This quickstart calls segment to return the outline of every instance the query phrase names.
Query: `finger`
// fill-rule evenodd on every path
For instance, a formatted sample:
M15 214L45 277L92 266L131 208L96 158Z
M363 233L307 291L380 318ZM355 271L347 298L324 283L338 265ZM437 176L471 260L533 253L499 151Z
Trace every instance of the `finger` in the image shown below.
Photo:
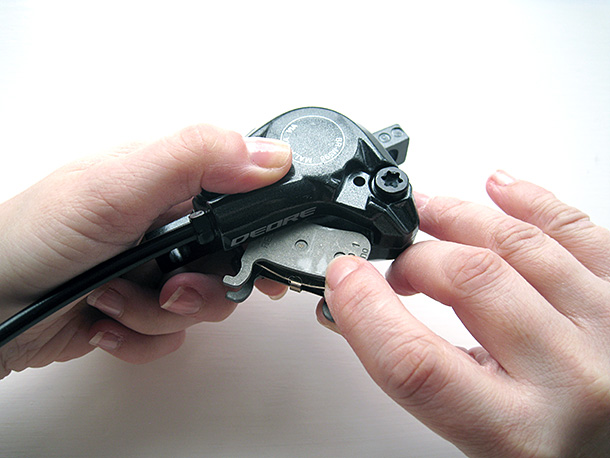
M71 199L81 199L75 206L87 209L88 220L99 232L99 227L121 227L122 238L133 239L135 232L138 236L160 216L199 193L202 188L212 192L225 193L246 192L275 182L289 170L291 162L290 146L278 140L262 138L244 138L236 133L205 125L195 125L128 154L110 158L82 171L74 186L79 186L78 193L71 192Z
M538 186L528 182L514 179L504 172L498 172L491 176L487 183L487 191L494 202L508 214L537 226L562 245L584 265L598 276L608 279L610 275L610 231L593 224L585 213L560 201L550 192Z
M490 250L446 242L430 241L414 245L401 254L392 266L387 276L392 286L397 289L405 288L423 293L446 305L450 305L473 336L510 374L522 374L528 377L539 377L540 370L564 354L556 348L575 331L573 323L554 309L538 292L501 258Z
M87 303L118 322L140 334L151 335L161 335L182 330L197 322L193 319L174 314L160 308L157 294L152 290L126 280L119 278L111 281L91 293L87 298Z
M141 334L152 335L166 334L182 330L202 321L221 321L233 311L234 306L224 299L224 290L217 279L198 274L180 274L168 281L159 295L153 290L123 279L116 279L97 289L87 297L87 303L129 328Z
M498 406L498 397L492 394L501 388L500 383L491 371L481 368L474 359L437 336L412 316L392 291L377 270L365 261L354 257L342 257L332 261L328 268L325 299L335 320L337 327L353 349L371 376L387 394L430 427L443 435L450 433L455 441L466 440L471 430L486 431L494 421L488 417L490 411L495 415L503 406Z
M149 201L166 202L167 208L180 203L197 194L204 188L208 191L222 193L231 193L246 192L270 184L283 176L290 169L291 157L289 145L278 140L263 138L244 138L237 133L205 125L196 125L184 129L177 133L129 155L125 167L141 175L135 177L145 179L143 183L134 183L137 189L151 193L145 198ZM142 177L142 168L146 168L146 177Z
M422 230L440 239L490 249L499 255L523 276L531 285L560 311L573 319L588 318L598 319L600 311L598 307L583 307L583 304L597 304L599 297L608 288L607 283L595 276L562 246L536 226L483 206L446 197L437 197L426 200L418 194L420 222ZM395 285L401 287L399 280Z
M287 286L278 282L265 278L258 278L255 283L256 288L273 300L278 300L284 297L288 290Z
M89 332L89 345L101 348L116 357L124 361L135 364L143 364L160 358L178 349L185 340L185 331L155 336L140 334L113 320L100 320L93 325Z
M338 334L342 334L333 319L332 321L328 318L333 318L327 315L330 313L327 305L323 299L319 301L319 302L316 308L315 312L317 320L321 325L334 332ZM328 311L327 313L325 310L325 306Z
M189 272L178 274L168 280L162 288L159 297L162 309L196 322L218 322L227 318L235 309L237 304L226 298L227 289L223 284L219 276Z

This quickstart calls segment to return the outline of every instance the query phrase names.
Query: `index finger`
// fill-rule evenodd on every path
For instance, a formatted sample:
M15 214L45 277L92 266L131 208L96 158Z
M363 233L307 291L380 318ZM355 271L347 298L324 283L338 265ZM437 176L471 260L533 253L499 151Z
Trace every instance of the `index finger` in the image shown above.
M501 256L559 311L574 320L586 317L598 319L600 313L605 316L606 312L598 307L583 308L582 303L595 304L601 293L607 289L607 284L588 269L558 242L534 225L484 206L445 197L436 197L420 203L419 213L422 230L442 240L490 249ZM522 205L529 205L525 200Z

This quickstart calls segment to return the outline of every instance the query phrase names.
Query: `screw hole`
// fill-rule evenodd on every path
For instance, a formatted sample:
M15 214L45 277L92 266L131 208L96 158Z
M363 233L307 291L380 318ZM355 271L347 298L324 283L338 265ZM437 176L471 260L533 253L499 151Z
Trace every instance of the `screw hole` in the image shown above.
M357 186L360 187L365 185L366 181L362 176L358 176L353 179L353 183Z
M378 137L381 142L386 143L390 141L391 140L391 136L388 133L384 132L383 131Z

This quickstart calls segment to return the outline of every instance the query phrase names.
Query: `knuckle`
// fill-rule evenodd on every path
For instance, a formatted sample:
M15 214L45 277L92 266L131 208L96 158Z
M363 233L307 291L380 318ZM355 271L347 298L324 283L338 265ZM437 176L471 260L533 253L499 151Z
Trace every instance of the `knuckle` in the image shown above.
M204 125L192 125L182 129L175 138L178 146L180 149L199 154L210 149L210 142L217 136L210 135L209 128Z
M595 411L610 414L610 376L603 361L597 362L592 358L583 358L581 353L564 354L564 363L567 367L564 377L559 379L564 381L563 387L573 389L577 386L578 393L575 397L582 405L586 405L591 413Z
M244 145L243 136L235 131L221 129L207 124L199 124L186 127L180 130L176 138L178 144L181 148L197 154L222 154L235 149L240 145Z
M541 196L532 203L533 213L537 220L541 221L541 224L547 233L552 236L579 229L585 228L593 226L588 215L583 212L560 201L552 194L549 193Z
M586 390L585 394L587 399L590 401L590 405L595 407L598 410L606 414L610 414L610 379L607 373L597 373L592 379L589 384L586 385Z
M217 182L225 173L219 173L218 168L232 157L223 153L230 152L232 133L228 131L224 131L209 125L199 124L186 127L168 140L172 147L169 151L175 151L174 157L181 166L181 170L187 170L183 183L188 192L197 192L204 185L215 187Z
M488 249L484 249L471 247L464 247L453 258L449 260L445 270L449 283L449 287L453 293L459 299L469 299L486 293L489 289L496 288L498 283L506 272L506 265L500 256Z
M472 207L472 203L449 197L434 197L428 202L428 206L434 206L433 219L435 224L440 226L444 225L446 221L453 221L458 217L468 212L469 207Z
M504 258L511 258L523 252L528 251L535 247L542 245L546 240L546 236L540 228L523 222L516 222L512 220L507 220L499 224L493 235L492 245L492 249Z
M333 303L341 309L335 318L339 320L342 333L347 337L356 332L355 330L362 327L362 322L366 320L370 315L374 307L380 307L383 301L383 293L378 288L370 287L374 283L367 281L363 281L356 284L348 281L341 284L341 291L335 291Z
M446 384L440 369L440 356L434 344L425 336L415 336L410 339L401 338L400 343L394 346L394 348L387 352L385 365L382 369L382 373L387 374L382 383L386 391L403 406L407 405L411 406L424 404L431 400Z

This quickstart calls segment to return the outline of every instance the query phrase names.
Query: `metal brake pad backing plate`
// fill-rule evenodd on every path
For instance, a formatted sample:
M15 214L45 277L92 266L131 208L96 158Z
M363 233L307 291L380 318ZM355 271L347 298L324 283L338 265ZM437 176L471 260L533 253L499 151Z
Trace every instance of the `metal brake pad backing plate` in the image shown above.
M326 269L332 258L343 255L353 255L368 259L371 248L369 240L360 233L330 228L309 223L301 223L266 235L250 241L241 259L241 267L236 276L225 276L222 282L234 290L227 293L227 298L235 302L242 302L251 294L256 279L262 276L287 284L293 290L299 292L304 290L323 296Z

